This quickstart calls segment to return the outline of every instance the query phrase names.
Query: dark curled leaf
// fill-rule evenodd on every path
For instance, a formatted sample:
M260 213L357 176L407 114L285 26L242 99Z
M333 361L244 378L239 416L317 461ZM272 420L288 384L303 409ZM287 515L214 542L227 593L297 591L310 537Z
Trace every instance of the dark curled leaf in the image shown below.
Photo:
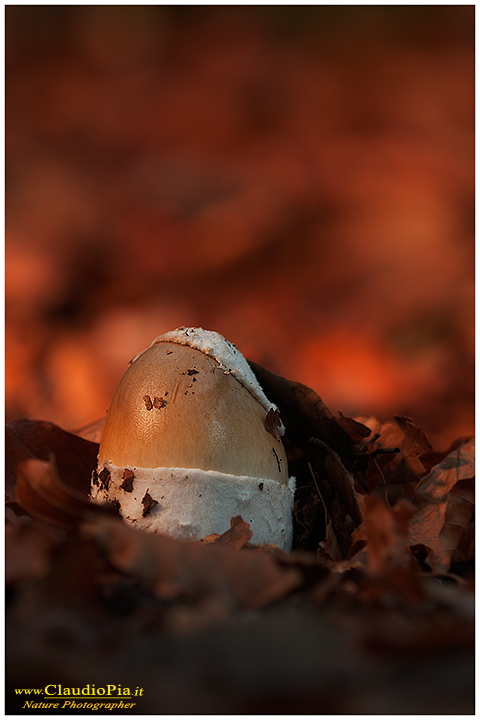
M319 544L325 537L326 528L325 523L325 519L326 509L319 489L313 483L297 488L296 499L293 510L293 519L294 535L293 548L302 550L307 549L315 551Z
M343 429L353 443L356 444L367 437L371 434L371 430L365 425L352 418L345 416L339 411L335 422Z
M31 459L21 462L17 467L17 476L16 497L19 503L31 516L65 529L76 529L81 521L92 515L101 515L110 514L114 511L109 505L101 506L90 503L85 495L65 483L60 477L53 461L47 462L35 459Z
M312 438L311 444L317 452L322 454L329 484L337 495L341 503L357 526L363 521L362 512L358 497L354 487L354 482L352 474L348 472L346 468L338 454L324 442L316 438Z
M347 433L342 429L333 415L315 391L305 385L287 379L277 375L268 370L261 365L249 360L250 365L266 395L279 409L281 419L286 428L285 438L288 444L306 447L311 437L317 437L323 440L339 454L343 455L351 451L352 443Z
M340 530L337 524L342 525L345 516L349 514L355 525L362 521L356 496L350 491L353 479L349 474L356 460L356 442L370 434L370 429L359 422L341 415L336 419L315 391L304 385L276 375L257 363L249 362L267 396L279 408L281 420L286 428L283 440L286 448L290 472L297 478L297 488L294 512L294 548L317 551L319 543L326 540L327 529L332 537L332 521L343 538L342 547L346 552L349 531L346 527ZM318 439L320 445L315 448L310 441L312 437ZM330 487L323 487L326 482Z
M20 419L11 422L6 425L6 438L5 442L6 462L6 490L8 498L13 499L16 480L16 467L20 461L35 458L47 462L53 453L56 467L66 484L87 495L89 491L91 474L97 463L98 444L91 442L66 431L49 422Z

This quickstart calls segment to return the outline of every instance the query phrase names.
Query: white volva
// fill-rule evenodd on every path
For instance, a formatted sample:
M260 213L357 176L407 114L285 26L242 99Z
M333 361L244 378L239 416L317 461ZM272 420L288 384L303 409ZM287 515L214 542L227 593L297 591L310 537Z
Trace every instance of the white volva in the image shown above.
M276 407L269 402L245 359L237 349L219 334L199 328L180 328L155 339L149 348L135 357L121 380L110 405L99 450L98 467L92 476L91 497L96 502L116 501L124 519L145 530L163 533L179 538L200 539L212 533L222 533L229 529L231 518L239 515L252 527L252 544L273 543L286 550L290 549L292 540L292 512L295 488L294 478L289 479L286 456L281 437L283 430Z

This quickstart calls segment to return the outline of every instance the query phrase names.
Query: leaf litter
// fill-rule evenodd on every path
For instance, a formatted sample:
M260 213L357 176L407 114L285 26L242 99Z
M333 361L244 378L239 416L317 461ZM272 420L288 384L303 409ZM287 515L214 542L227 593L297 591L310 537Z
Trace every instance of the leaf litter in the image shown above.
M240 517L232 518L230 530L195 543L142 532L120 520L116 508L90 504L87 493L99 445L47 423L21 420L7 425L6 570L7 592L7 699L15 686L56 681L69 685L115 682L145 687L141 714L174 713L467 714L473 711L474 571L474 439L460 439L448 453L434 453L421 429L401 415L382 423L372 417L354 418L333 415L311 388L279 377L252 362L252 366L287 427L284 439L291 471L297 478L293 550L288 554L271 545L252 546L250 526ZM10 711L19 710L9 698Z

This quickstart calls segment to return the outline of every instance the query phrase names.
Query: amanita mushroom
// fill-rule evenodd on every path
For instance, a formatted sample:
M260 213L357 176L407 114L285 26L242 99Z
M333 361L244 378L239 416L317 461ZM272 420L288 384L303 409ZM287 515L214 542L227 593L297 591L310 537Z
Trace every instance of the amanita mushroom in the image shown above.
M142 529L166 534L179 538L200 539L212 533L222 533L229 528L231 518L239 515L251 526L253 544L272 543L285 550L290 549L292 540L292 512L295 488L295 478L289 479L286 454L281 438L284 429L276 407L269 402L245 359L233 344L215 332L183 327L156 338L147 349L135 357L119 383L108 411L99 450L97 470L92 475L91 497L94 502L116 501L124 519Z

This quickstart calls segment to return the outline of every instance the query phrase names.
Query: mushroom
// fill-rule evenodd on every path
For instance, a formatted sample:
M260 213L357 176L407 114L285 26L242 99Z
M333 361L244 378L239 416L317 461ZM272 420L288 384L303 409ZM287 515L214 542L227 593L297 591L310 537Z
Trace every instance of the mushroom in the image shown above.
M286 454L281 438L284 431L276 406L269 402L246 360L234 345L217 333L199 328L182 327L156 338L147 349L135 357L119 383L108 411L99 450L98 465L92 476L91 499L96 503L116 502L124 520L144 530L166 534L174 537L198 540L212 533L220 534L229 529L231 517L239 516L251 526L253 544L272 543L288 551L292 542L292 513L296 479L289 478Z

